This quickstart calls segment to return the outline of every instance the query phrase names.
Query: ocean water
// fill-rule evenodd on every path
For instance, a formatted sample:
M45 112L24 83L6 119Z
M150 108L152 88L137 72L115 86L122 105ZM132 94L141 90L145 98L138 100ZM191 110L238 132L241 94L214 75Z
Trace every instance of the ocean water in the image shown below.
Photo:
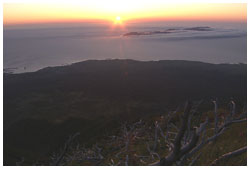
M36 71L45 67L65 65L85 60L116 59L131 59L144 61L157 60L186 60L199 61L211 63L247 63L247 28L246 23L194 22L159 22L135 23L127 23L122 26L115 26L111 24L103 23L84 23L44 25L28 25L12 27L4 27L3 36L3 61L4 71L18 73Z

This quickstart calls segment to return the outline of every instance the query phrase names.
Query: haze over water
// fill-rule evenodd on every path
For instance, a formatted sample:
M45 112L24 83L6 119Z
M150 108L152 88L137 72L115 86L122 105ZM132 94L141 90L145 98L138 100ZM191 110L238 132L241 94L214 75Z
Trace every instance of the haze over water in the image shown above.
M15 73L35 71L48 66L58 66L86 60L101 59L131 59L144 61L169 60L185 60L198 61L212 63L247 63L247 28L246 23L238 22L233 23L219 22L171 22L161 21L163 22L127 23L122 27L117 26L113 27L105 23L78 23L62 24L40 25L32 25L4 27L3 36L3 57L4 69L10 69Z

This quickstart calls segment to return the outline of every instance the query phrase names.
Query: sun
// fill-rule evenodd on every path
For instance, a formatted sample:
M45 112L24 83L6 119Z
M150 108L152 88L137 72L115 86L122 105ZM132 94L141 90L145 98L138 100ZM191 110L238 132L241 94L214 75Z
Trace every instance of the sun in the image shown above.
M120 16L116 16L116 21L120 21L121 19L121 17Z
M112 30L113 29L118 29L125 30L126 28L126 24L124 18L122 18L122 17L118 15L114 15L113 18Z
M120 16L116 16L114 20L114 24L117 25L121 26L122 24L123 26L123 21L121 17Z

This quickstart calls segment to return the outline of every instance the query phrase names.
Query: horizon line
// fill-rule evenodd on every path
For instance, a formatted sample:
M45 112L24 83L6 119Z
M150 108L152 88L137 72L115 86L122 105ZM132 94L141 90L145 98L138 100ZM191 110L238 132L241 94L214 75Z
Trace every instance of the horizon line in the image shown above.
M137 23L158 22L212 22L235 23L247 23L247 19L246 18L242 19L178 19L166 18L162 18L158 17L160 18L143 18L129 19L124 21L125 24ZM59 20L39 21L32 21L12 23L3 23L3 26L6 27L24 26L33 25L39 25L58 24L75 24L94 23L102 23L111 24L115 22L108 19L72 19L68 20L66 19L64 20Z

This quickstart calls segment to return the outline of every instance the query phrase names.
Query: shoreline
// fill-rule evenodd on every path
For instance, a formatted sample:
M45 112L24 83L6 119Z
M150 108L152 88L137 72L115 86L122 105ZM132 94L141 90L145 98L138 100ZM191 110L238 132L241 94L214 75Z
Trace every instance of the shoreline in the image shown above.
M144 63L161 62L166 62L170 61L179 62L188 62L209 64L216 65L247 65L247 63L239 63L241 62L235 63L215 63L199 61L189 60L143 60L125 59L90 59L86 60L69 63L63 64L62 65L48 66L32 71L20 72L15 72L15 70L22 69L17 67L3 68L3 74L17 74L34 73L40 71L42 71L44 69L54 68L65 67L72 66L72 65L86 62L93 61L131 61ZM27 70L27 67L23 67L23 69Z

